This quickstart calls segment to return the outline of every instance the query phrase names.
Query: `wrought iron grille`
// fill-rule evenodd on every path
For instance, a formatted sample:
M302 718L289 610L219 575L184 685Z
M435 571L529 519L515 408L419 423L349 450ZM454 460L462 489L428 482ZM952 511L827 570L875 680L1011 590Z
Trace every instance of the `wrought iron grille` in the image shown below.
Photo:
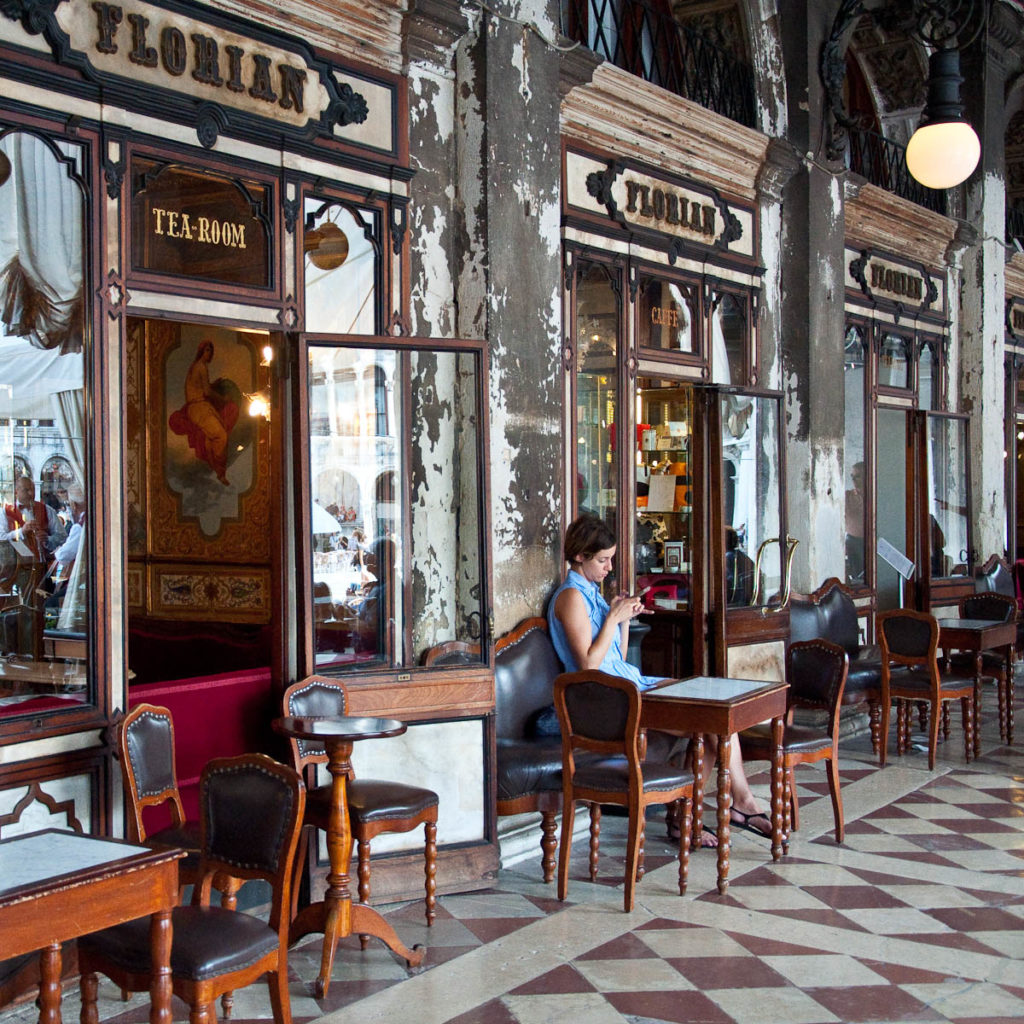
M1006 244L1013 246L1016 242L1024 252L1024 208L1016 206L1009 206L1006 212Z
M680 25L668 12L657 11L642 0L561 0L561 27L563 34L617 66L747 127L755 127L754 77L751 68L689 28Z
M935 212L946 215L946 196L944 191L927 188L915 180L908 171L905 159L905 148L874 131L854 129L849 131L847 164L850 169L866 178L869 182Z

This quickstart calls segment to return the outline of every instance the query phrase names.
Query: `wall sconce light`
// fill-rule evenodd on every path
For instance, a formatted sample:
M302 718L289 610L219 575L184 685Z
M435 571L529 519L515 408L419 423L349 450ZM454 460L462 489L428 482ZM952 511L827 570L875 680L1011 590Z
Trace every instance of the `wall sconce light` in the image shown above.
M261 353L262 359L261 357L260 367L268 367L272 364L274 356L274 351L272 345L267 344L262 347Z
M928 97L919 126L909 141L906 151L906 164L911 175L924 186L935 189L947 189L957 186L967 179L977 166L980 156L980 142L975 131L965 119L960 94L960 50L953 48L936 49L929 57Z
M271 406L269 389L262 389L262 390L249 394L245 396L248 402L248 413L250 417L263 419L269 422L271 415Z

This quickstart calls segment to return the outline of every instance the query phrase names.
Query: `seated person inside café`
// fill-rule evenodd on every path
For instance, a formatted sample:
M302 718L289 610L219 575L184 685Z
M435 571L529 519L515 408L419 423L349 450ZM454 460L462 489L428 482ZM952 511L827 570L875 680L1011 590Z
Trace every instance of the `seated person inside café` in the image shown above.
M20 476L15 485L15 502L4 506L3 531L0 535L0 540L22 541L30 550L36 560L50 562L55 551L65 541L65 530L58 514L50 505L36 499L34 482L30 477Z
M619 594L606 603L598 586L611 570L616 547L614 534L604 521L592 515L581 515L568 527L564 544L564 556L570 567L565 581L553 594L548 607L549 630L554 647L567 671L594 669L630 679L643 691L653 686L661 679L644 675L626 660L629 621L644 611L640 597ZM733 803L730 813L732 824L763 836L771 836L770 820L753 794L744 771L738 738L732 737L730 763ZM648 729L647 759L651 761L680 763L687 754L687 740ZM704 777L709 779L717 757L717 744L712 736L705 738ZM706 826L700 840L702 846L717 846L717 838Z
M82 538L86 514L86 503L84 489L74 482L67 491L70 508L69 527L66 539L54 552L55 569L53 573L54 591L46 601L47 610L59 609L65 594L72 567L77 559Z

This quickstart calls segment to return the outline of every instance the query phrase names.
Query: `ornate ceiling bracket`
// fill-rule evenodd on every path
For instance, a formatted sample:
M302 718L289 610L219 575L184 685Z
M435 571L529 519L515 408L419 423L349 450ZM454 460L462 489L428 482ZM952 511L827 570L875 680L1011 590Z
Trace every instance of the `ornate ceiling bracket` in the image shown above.
M823 45L819 68L820 77L825 91L826 109L826 156L831 162L843 159L849 131L857 126L857 122L848 117L843 100L843 89L846 73L846 47L849 33L853 26L866 12L864 0L841 0L829 37Z

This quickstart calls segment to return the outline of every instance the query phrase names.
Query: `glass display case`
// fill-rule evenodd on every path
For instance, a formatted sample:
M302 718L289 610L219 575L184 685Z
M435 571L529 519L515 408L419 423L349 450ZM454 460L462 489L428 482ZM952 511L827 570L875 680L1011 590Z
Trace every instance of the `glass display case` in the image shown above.
M691 461L691 443L693 428L693 386L651 378L639 378L636 394L636 441L635 498L636 520L634 562L638 589L647 588L644 598L646 606L653 609L688 610L691 603L692 511L694 498Z

